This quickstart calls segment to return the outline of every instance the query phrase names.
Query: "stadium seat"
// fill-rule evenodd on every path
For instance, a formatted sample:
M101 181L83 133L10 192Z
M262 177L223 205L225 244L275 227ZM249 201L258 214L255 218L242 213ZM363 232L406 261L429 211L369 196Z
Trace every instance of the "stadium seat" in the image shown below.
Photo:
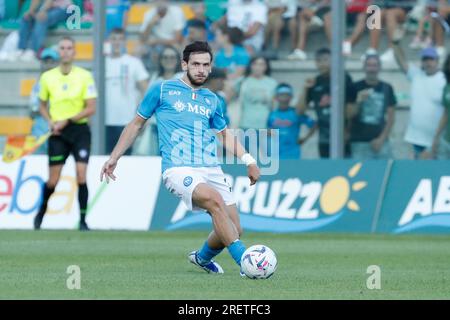
M27 117L0 117L0 135L27 135L31 133L32 125L33 122L31 118Z
M138 41L133 40L129 40L126 45L127 49L127 53L131 55L132 55L136 52L137 42Z
M152 5L139 3L141 4L135 4L131 6L128 17L128 24L133 25L139 25L143 23L144 17L146 12L152 8Z
M183 4L180 6L183 12L185 19L188 20L189 20L195 17L194 11L193 11L191 6L187 4Z
M21 79L20 86L20 96L23 97L28 97L30 96L34 85L35 85L36 81L36 79Z
M92 42L77 42L75 46L76 52L75 60L92 60L93 58L94 47Z

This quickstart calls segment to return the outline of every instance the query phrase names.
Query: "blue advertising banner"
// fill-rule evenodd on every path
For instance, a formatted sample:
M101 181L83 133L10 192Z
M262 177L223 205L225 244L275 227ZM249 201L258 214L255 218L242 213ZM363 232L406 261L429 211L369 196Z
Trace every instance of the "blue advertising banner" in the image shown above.
M378 223L377 232L401 234L404 233L446 233L450 232L450 161L408 161L395 161L393 164L383 203L380 219Z
M282 161L277 175L262 176L260 181L250 188L245 165L222 166L228 180L232 182L234 197L241 215L241 224L245 230L272 232L315 232L319 231L336 232L371 232L375 212L380 205L382 188L388 161L369 161L362 163L350 160L334 161L327 160L313 161ZM189 212L183 203L161 185L150 229L155 230L186 230L211 228L211 217L203 212Z

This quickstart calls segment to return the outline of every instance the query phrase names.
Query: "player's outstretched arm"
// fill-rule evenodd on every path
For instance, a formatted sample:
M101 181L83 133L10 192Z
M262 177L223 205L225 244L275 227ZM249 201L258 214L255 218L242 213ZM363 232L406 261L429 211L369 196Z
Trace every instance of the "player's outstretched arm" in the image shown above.
M137 115L136 115L134 119L126 126L121 135L115 147L112 152L109 160L105 162L102 168L100 178L102 182L104 177L109 184L109 179L116 180L116 176L114 175L114 171L117 165L119 159L125 152L134 142L140 131L143 127L146 121L147 120Z
M249 154L238 140L236 136L230 131L227 129L224 130L219 133L222 135L222 140L226 150L230 152L243 161L247 166L248 172L248 176L250 180L250 185L254 185L258 181L260 177L260 170L255 159Z

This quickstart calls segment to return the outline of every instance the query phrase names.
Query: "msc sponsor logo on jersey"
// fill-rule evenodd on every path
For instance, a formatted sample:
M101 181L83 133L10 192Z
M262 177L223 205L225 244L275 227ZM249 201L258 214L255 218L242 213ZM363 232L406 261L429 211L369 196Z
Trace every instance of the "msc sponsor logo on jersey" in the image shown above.
M173 106L173 107L177 112L181 112L186 111L197 114L204 115L209 118L211 115L211 109L206 108L205 106L194 104L194 105L190 103L184 104L181 100L177 100Z
M174 105L173 104L173 108L178 112L181 112L185 110L186 109L186 105L182 102L179 100L177 101L176 101Z

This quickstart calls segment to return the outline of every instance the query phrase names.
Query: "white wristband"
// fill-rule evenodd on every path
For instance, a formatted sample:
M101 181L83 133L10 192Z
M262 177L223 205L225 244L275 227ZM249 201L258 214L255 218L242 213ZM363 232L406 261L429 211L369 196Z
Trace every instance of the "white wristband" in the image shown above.
M245 153L241 158L241 162L242 161L244 162L246 166L248 166L252 164L256 164L257 162L249 153Z

